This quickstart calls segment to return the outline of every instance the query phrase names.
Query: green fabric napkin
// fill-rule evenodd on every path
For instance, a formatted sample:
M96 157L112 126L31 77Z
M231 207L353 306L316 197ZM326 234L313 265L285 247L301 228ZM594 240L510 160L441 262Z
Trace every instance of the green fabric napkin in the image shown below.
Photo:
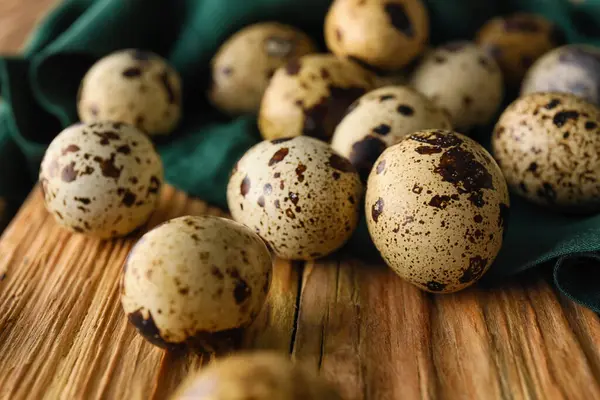
M184 0L167 2L160 0L65 0L47 16L34 33L20 56L0 58L0 82L3 101L0 105L0 195L16 206L36 180L40 161L46 146L61 129L77 121L75 98L80 79L95 60L113 51L124 48L137 48L153 51L167 58L182 76L184 93L184 118L177 133L157 146L165 163L167 181L190 194L222 207L226 207L225 192L228 176L233 165L248 148L260 140L254 117L248 116L230 120L210 107L204 96L210 78L209 61L224 40L245 25L266 20L275 20L294 25L310 34L324 50L322 29L324 16L330 4L329 0ZM537 208L513 196L511 221L503 249L486 280L496 280L546 262L554 262L556 285L573 299L600 312L600 284L596 284L600 259L594 252L600 251L600 216L582 217L565 217ZM426 0L431 18L432 44L460 38L472 38L475 31L491 16L518 10L535 11L558 23L565 31L570 42L584 42L600 45L600 0L575 1L551 0L474 1L470 0ZM363 223L347 247L364 255L375 253ZM477 133L484 145L492 132L490 127Z

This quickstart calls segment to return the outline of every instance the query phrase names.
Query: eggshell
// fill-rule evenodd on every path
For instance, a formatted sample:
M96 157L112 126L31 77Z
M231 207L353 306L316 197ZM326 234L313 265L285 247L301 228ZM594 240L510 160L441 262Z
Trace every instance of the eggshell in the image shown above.
M592 212L600 210L600 112L599 108L574 95L562 93L535 93L519 98L504 111L495 128L492 141L494 155L498 162L512 190L516 193L535 203L569 212Z
M305 135L328 141L331 137L335 128L352 102L375 86L375 75L350 61L338 58L330 54L312 54L291 61L276 71L265 92L260 106L258 125L263 138L269 140L286 137Z
M229 209L233 218L254 230L266 241L277 255L285 259L309 260L325 256L343 245L356 228L363 191L359 175L349 161L335 152L325 143L313 138L301 137L264 141L254 146L241 158L233 172L228 185L227 194Z
M186 344L200 351L218 351L236 343L240 335L239 329L249 325L256 317L264 304L271 280L272 263L269 251L258 235L242 225L227 219L209 216L185 216L170 220L148 232L139 240L131 251L124 266L121 302L128 319L147 340L160 347L173 348Z
M467 42L452 42L428 52L415 70L411 80L411 85L426 96L437 106L448 111L451 117L453 126L458 130L465 133L475 126L487 124L491 121L501 103L503 96L503 85L502 74L496 62L480 48L474 44Z
M442 130L428 130L414 133L382 153L369 177L365 201L368 229L375 245L388 265L400 276L423 290L434 292L454 292L473 284L488 270L500 249L508 221L509 199L507 186L501 171L490 154L475 141L461 134Z
M423 95L407 87L397 86L389 86L372 91L361 97L349 108L345 117L336 128L331 144L332 148L348 159L356 167L365 182L375 161L386 147L396 144L405 136L419 130L438 128L443 129L452 129L447 113L436 107Z
M564 34L559 27L541 16L534 14L520 12L506 16L498 16L488 21L480 30L477 35L477 43L483 47L499 64L506 82L512 85L518 85L531 65L542 55L565 42Z
M209 97L212 103L223 112L232 115L258 112L261 100L271 78L277 69L290 60L316 51L316 46L306 34L291 26L273 22L263 22L248 26L231 36L221 47L211 61L213 82L209 92Z
M177 390L171 400L195 399L200 400L240 400L244 399L263 400L341 400L340 396L332 385L319 376L305 365L290 361L290 356L270 351L240 353L217 360L189 377Z
M80 86L77 103L79 118L84 122L110 121L127 123L134 126L150 135L165 135L171 133L177 126L181 116L181 82L177 71L168 64L166 60L154 53L131 49L127 49L114 52L98 60L85 75Z
M600 49L587 45L566 45L547 53L536 62L529 70L521 87L521 95L545 92L560 92L574 94L600 107Z
M111 238L128 234L145 223L155 209L163 179L163 167L159 156L147 136L135 128L121 123L101 122L97 123L72 125L56 136L47 149L41 164L39 178L44 194L45 206L58 223L70 230L101 238Z
M335 0L331 6L325 20L325 36L326 44L333 53L341 57L349 57L371 68L386 70L397 70L407 65L423 51L429 36L429 18L424 4L419 0Z

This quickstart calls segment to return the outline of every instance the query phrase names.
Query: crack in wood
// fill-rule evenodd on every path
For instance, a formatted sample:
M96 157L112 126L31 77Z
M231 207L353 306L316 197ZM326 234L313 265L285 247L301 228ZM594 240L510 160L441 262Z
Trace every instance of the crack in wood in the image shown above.
M302 287L303 287L304 263L300 261L292 261L292 269L296 270L298 275L297 290L294 313L290 344L289 353L292 354L294 353L296 338L298 327L298 321L301 303Z

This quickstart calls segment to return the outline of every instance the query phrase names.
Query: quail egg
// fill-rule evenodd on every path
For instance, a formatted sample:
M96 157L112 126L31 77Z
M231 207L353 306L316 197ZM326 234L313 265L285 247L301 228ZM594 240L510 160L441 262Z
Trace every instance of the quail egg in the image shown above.
M303 135L310 136L329 141L336 126L343 116L348 106L359 97L375 86L375 75L350 61L338 58L329 54L312 54L291 61L276 71L265 92L260 107L258 124L263 138L268 140Z
M521 88L521 95L538 92L562 92L574 94L600 107L600 49L587 45L565 45L545 54L531 67L526 75Z
M39 178L43 192L46 207L60 225L70 230L105 239L126 235L145 223L156 207L160 188L163 181L163 167L159 156L147 136L135 128L121 123L98 122L98 123L72 125L56 136L47 149L41 163Z
M384 149L398 142L407 135L416 131L435 128L444 129L451 129L451 125L447 114L433 105L425 96L407 87L397 86L390 86L374 90L359 98L348 110L347 114L335 130L331 145L333 149L348 159L357 169L365 182L374 163Z
M531 65L541 56L557 46L564 44L565 40L564 34L560 28L541 16L520 12L507 16L494 18L486 23L477 34L477 42L490 54L495 58L503 73L505 81L511 85L518 85Z
M451 42L428 53L412 75L411 83L414 88L428 97L434 104L450 113L453 126L457 129L464 132L478 125L485 125L491 121L500 105L503 97L503 82L501 72L495 60L474 44L467 42Z
M386 149L378 159L369 177L365 203L368 229L375 245L388 265L400 276L423 290L434 292L454 292L473 284L487 271L500 249L508 222L509 200L507 185L500 169L490 154L474 140L460 134L443 130L426 130L411 134L397 144Z
M137 242L129 254L124 266L121 301L130 323L150 342L160 347L171 348L187 345L197 351L216 351L229 350L228 346L237 345L242 328L250 324L258 314L265 301L271 281L272 265L270 253L260 237L242 225L227 219L209 216L185 216L170 220L148 232Z
M139 50L126 49L109 54L95 63L85 75L80 86L77 103L77 107L80 119L84 122L109 121L121 122L133 125L150 135L165 135L171 133L180 120L181 110L181 84L179 75L163 58L153 53Z
M289 356L272 351L259 351L257 352L246 352L233 355L215 361L186 379L173 396L172 400L196 399L201 400L320 400L341 400L340 396L332 385L301 363L291 361Z
M227 196L229 209L234 219L255 230L270 246L278 256L285 259L308 260L322 257L338 249L349 239L357 225L363 189L358 173L349 161L335 152L324 142L304 136L261 142L248 150L235 167L228 185Z
M408 64L422 52L427 42L429 34L429 20L426 8L421 0L335 0L331 6L325 20L325 36L326 44L333 53L341 57L348 57L368 66L380 70L397 70Z
M290 26L274 22L264 22L255 24L245 28L235 34L223 44L212 60L212 72L213 82L209 95L212 102L217 108L231 115L250 113L257 113L265 90L276 69L284 65L287 61L316 51L316 47L310 38L304 33Z
M494 155L513 191L535 203L570 212L591 212L600 211L600 109L582 99L571 94L561 93L534 93L519 98L508 107L502 115L495 128L492 141Z

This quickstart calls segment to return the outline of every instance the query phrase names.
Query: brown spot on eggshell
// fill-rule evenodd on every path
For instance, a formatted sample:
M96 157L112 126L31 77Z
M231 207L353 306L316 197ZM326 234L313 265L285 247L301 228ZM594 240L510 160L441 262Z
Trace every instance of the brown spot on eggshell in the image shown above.
M246 196L249 191L251 186L251 182L249 177L246 175L242 181L240 185L240 194L244 197Z
M235 287L233 293L236 303L236 304L240 304L246 301L251 295L251 289L244 280L240 279L238 279L235 283Z
M400 105L397 107L397 111L401 114L405 116L412 116L414 113L415 112L413 108L407 105Z
M349 159L358 172L362 180L366 181L370 172L375 162L387 146L383 141L376 137L370 135L353 144Z
M99 144L103 145L109 145L110 141L115 140L120 140L121 136L117 132L113 131L93 131L92 133L100 138Z
M304 122L302 132L305 135L325 140L330 138L338 124L346 113L349 112L348 107L357 99L365 93L365 89L361 87L340 87L329 85L329 96L325 96L311 107L304 110Z
M77 176L77 170L75 170L75 162L71 162L62 169L61 176L62 181L66 182L68 183L76 180Z
M379 162L376 168L376 172L377 174L381 174L385 169L386 162L385 159Z
M144 318L141 309L127 315L128 319L131 324L136 327L136 328L141 335L150 342L155 345L162 348L173 349L179 347L177 344L168 343L162 338L159 330L155 323L151 313L147 311L148 318Z
M384 5L384 10L387 14L391 24L397 30L406 36L410 38L414 37L415 33L410 17L407 14L404 5L400 3L388 3Z
M459 283L467 283L471 282L480 278L484 271L488 260L479 256L469 258L469 265L463 272L463 273L459 279Z
M280 162L287 156L289 152L289 148L283 147L275 152L273 156L271 158L268 163L269 166L272 166Z
M123 167L117 168L115 164L115 153L112 153L109 159L105 159L99 156L94 156L93 160L98 163L101 169L101 172L104 177L117 179L120 177Z
M373 221L377 222L379 217L383 212L384 208L384 201L381 197L372 205L371 214Z
M115 151L122 154L129 155L131 152L131 147L130 149L129 145L122 145L118 147L117 147Z
M344 172L353 172L356 170L355 169L349 161L345 158L333 153L329 158L328 162L329 166L339 171Z
M296 175L299 182L303 182L305 177L304 174L307 168L306 165L305 165L300 162L296 168L295 171Z
M439 292L444 290L447 286L447 284L438 282L433 280L428 282L425 285L428 290L435 292Z
M156 194L158 191L160 187L160 180L155 176L151 176L150 181L148 188L148 194Z
M80 150L80 147L76 145L72 144L62 150L62 155L66 155L68 153L72 152L76 152Z
M133 78L138 77L142 75L142 71L141 68L137 67L131 67L124 70L123 69L122 75L127 78Z
M569 120L577 120L579 117L579 112L578 112L574 110L565 110L567 111L562 111L555 114L553 118L553 124L557 127L561 127L565 125Z

